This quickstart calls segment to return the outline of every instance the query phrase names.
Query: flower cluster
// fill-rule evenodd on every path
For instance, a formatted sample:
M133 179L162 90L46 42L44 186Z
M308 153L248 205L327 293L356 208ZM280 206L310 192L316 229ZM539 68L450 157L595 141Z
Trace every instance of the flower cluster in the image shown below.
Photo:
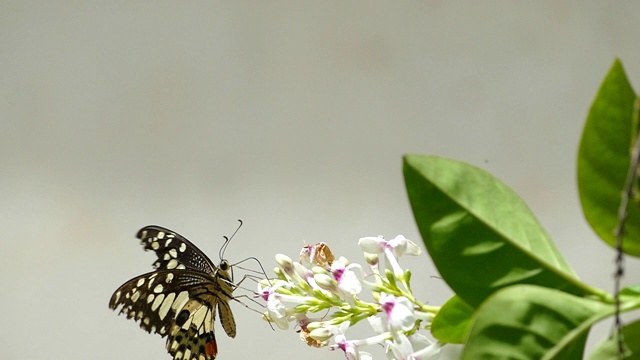
M422 252L417 245L401 235L390 240L379 237L367 237L359 239L359 245L365 256L368 272L359 264L351 263L344 257L336 259L327 245L323 243L303 247L298 263L281 254L276 255L275 279L264 279L259 282L258 293L267 303L267 310L263 316L265 320L275 323L280 329L287 329L293 322L299 330L301 339L311 346L320 347L329 346L331 350L342 349L347 359L371 359L371 353L360 350L367 345L382 344L389 359L433 359L437 357L442 344L433 342L419 331L430 328L431 320L440 308L425 305L413 296L410 285L411 272L400 267L398 257L405 255L418 255ZM348 339L346 333L349 328L366 319L376 334L364 339ZM371 293L372 303L361 298L364 288Z

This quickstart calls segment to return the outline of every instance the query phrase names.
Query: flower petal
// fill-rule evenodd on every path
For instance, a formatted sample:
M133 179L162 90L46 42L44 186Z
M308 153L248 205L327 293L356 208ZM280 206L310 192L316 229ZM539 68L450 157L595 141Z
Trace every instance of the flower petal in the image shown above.
M366 237L359 239L358 244L362 250L366 253L375 254L379 254L383 252L387 245L387 241L380 237Z

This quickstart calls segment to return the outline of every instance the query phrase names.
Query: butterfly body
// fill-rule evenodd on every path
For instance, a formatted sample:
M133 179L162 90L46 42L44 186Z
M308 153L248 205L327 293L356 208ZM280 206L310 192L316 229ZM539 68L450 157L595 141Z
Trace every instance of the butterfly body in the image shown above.
M214 324L217 314L228 337L235 337L236 333L235 321L229 303L232 299L233 284L230 274L230 264L224 260L217 266L201 251L184 237L170 230L157 226L148 226L141 229L137 235L147 250L154 251L158 258L153 264L156 270L136 277L126 282L115 291L110 300L109 307L115 310L120 307L120 313L138 322L145 331L167 337L166 348L175 360L212 360L217 354L217 344L215 339Z

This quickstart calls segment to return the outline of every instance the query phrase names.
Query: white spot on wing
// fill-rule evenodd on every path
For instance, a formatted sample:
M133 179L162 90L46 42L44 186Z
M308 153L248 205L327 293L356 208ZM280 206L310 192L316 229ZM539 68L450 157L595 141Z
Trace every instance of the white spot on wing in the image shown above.
M177 341L173 340L170 346L170 351L175 351L177 348L179 344Z
M140 278L138 281L136 286L139 287L143 285L145 281L145 279L144 278Z
M172 238L168 238L165 243L165 247L168 247L171 242L172 242Z
M115 294L115 303L118 303L119 300L121 295L121 291L117 291Z
M164 289L162 284L157 284L153 290L156 293L161 293L163 290Z
M171 293L166 296L158 312L161 320L162 319L163 320L166 316L172 305L175 298L175 293Z
M197 328L200 328L202 324L209 309L207 306L201 306L193 315L193 322Z
M189 299L189 295L187 291L181 291L183 292L179 293L171 308L175 311L176 311L177 313L178 309L182 309L188 300Z
M138 300L140 296L140 292L139 291L135 291L131 297L131 299L134 303L135 302Z
M177 260L173 259L171 259L167 264L167 269L173 269L177 267L178 265L178 264Z
M154 250L158 250L160 246L158 242L157 241L153 241L151 244L151 248Z
M157 237L159 239L163 239L165 235L165 233L161 231L162 232L158 232Z
M163 302L164 298L164 294L161 294L157 296L153 303L151 307L152 310L155 311L159 308L160 304Z
M166 277L166 282L168 283L172 282L173 278L174 278L174 274L172 273L168 273Z
M147 303L151 303L154 300L155 296L154 294L149 294L147 298Z
M175 249L170 249L169 252L170 256L174 258L178 257L177 256L177 250Z
M179 248L180 253L181 252L184 252L185 251L187 246L186 245L185 243L182 243Z

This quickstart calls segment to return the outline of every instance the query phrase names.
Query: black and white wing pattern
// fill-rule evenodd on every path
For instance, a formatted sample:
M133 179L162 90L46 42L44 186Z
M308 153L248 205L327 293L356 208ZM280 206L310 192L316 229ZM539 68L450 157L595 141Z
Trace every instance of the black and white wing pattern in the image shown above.
M203 272L211 274L215 273L216 267L206 255L198 248L188 240L179 234L171 230L155 225L149 225L139 230L136 237L140 239L143 245L145 250L151 250L155 252L158 258L153 264L154 268L159 269L189 269Z
M179 235L160 227L145 227L137 234L159 257L157 270L136 277L126 282L113 293L108 306L139 323L142 329L167 337L167 350L175 360L212 360L217 354L217 345L214 332L214 323L217 313L228 336L235 337L236 333L235 321L228 302L233 299L233 285L229 274L230 266L224 259L218 268L195 246ZM158 233L150 235L149 228ZM173 267L172 259L179 265ZM188 248L181 251L183 244ZM169 254L169 258L165 260L165 254ZM185 268L177 268L181 264Z

